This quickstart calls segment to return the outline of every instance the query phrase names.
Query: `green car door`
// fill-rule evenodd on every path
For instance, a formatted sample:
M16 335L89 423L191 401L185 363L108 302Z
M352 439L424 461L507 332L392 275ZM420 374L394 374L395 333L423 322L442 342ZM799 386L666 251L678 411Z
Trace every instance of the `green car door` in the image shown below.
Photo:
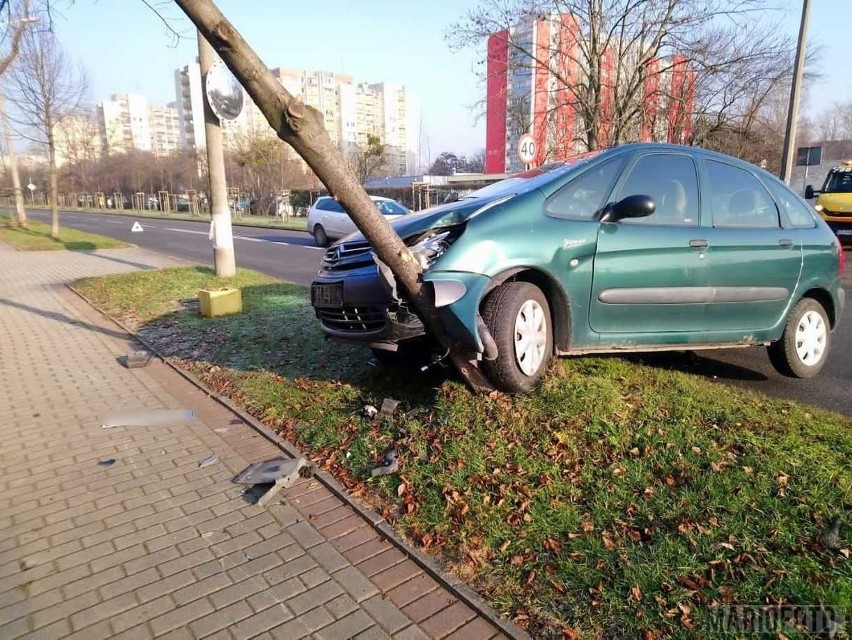
M741 167L713 159L706 159L702 162L704 190L712 213L712 227L706 229L708 276L713 295L707 306L707 327L715 331L754 331L775 326L784 316L798 281L802 266L802 244L798 242L795 229L781 227L777 206L767 189L753 173Z
M655 212L648 217L601 223L599 230L590 303L590 327L601 335L602 344L608 341L606 334L620 334L612 338L620 342L626 340L624 334L646 334L702 331L706 324L704 299L708 278L700 221L700 204L696 165L688 154L673 152L637 153L617 184L608 202L613 203L632 195L649 195L655 203Z

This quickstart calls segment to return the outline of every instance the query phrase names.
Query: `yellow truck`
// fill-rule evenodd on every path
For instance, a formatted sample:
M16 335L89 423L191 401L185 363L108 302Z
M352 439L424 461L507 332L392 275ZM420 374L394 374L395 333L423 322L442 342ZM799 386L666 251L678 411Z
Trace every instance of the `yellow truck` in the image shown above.
M806 199L818 198L814 207L842 242L847 243L852 243L852 159L832 168L829 172L822 187L819 191L813 189L812 185L807 185L805 192Z

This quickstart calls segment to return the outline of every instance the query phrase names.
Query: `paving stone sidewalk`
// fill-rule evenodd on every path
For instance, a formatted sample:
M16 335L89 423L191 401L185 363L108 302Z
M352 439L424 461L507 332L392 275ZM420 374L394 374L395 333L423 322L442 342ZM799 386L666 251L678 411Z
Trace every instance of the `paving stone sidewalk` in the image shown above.
M488 638L500 635L497 629L446 590L316 480L302 480L284 494L281 502L266 509L246 503L231 478L250 462L278 455L280 450L237 417L159 361L144 369L126 370L115 359L132 348L125 334L65 289L64 284L80 277L169 265L172 260L137 248L87 253L60 252L18 253L0 242L0 638L269 638ZM190 408L197 417L187 425L102 429L102 417L117 411ZM201 468L198 463L214 452L220 462ZM112 457L112 467L97 464Z

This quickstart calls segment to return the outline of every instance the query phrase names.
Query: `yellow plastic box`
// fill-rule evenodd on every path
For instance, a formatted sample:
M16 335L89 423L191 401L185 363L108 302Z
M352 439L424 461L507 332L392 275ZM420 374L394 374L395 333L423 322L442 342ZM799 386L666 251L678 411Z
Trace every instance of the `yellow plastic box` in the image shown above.
M198 296L200 312L204 317L215 317L239 313L242 313L242 307L241 290L234 288L211 290L202 289L198 291Z

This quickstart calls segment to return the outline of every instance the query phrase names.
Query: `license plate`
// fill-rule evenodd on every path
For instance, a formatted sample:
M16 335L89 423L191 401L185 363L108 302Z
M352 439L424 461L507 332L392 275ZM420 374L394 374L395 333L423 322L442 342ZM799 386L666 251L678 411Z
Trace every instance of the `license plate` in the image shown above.
M314 307L331 307L338 308L343 306L342 295L342 283L336 283L332 284L313 284L311 290L311 302Z
M841 236L847 236L852 235L852 229L842 229L836 231L836 235Z

